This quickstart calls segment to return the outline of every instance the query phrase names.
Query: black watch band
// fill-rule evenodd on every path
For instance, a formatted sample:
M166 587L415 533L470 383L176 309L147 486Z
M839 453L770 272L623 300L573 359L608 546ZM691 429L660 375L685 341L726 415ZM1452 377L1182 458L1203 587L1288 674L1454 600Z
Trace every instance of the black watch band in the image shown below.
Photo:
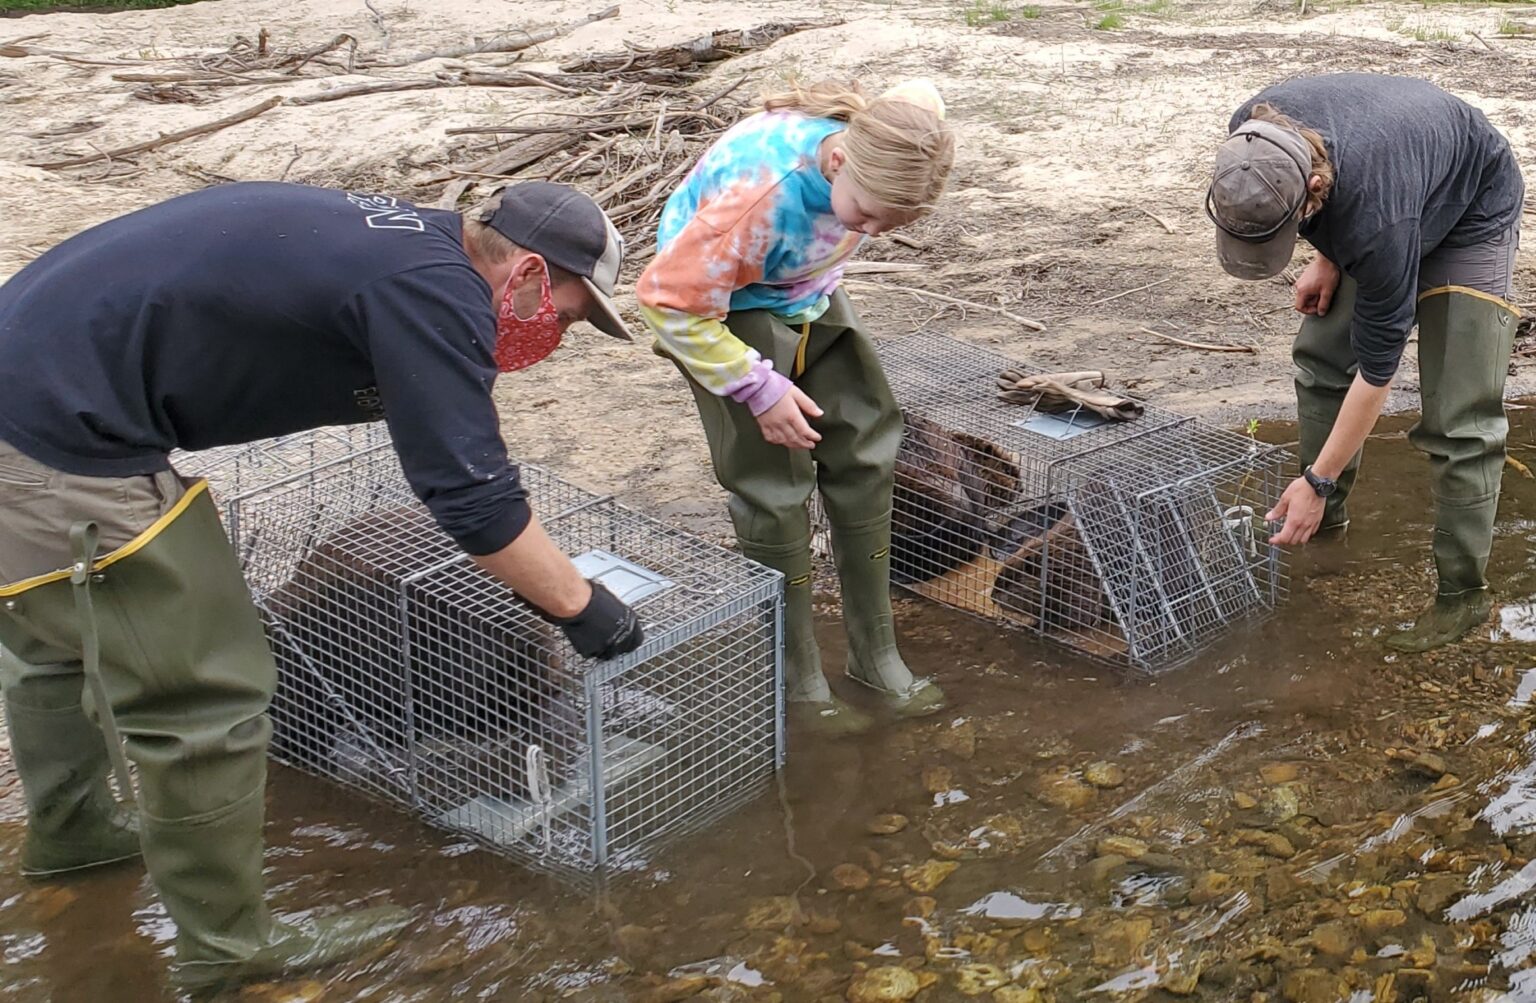
M1319 498L1327 498L1336 491L1337 485L1335 480L1323 477L1314 473L1310 465L1303 470L1303 477L1312 488Z

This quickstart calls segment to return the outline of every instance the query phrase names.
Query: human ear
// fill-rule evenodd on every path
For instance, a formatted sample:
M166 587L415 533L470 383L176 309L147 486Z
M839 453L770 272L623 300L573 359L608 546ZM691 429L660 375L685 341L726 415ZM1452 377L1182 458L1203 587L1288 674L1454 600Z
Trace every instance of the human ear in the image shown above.
M1308 190L1313 194L1319 194L1325 189L1325 181L1318 174L1311 174L1308 180Z

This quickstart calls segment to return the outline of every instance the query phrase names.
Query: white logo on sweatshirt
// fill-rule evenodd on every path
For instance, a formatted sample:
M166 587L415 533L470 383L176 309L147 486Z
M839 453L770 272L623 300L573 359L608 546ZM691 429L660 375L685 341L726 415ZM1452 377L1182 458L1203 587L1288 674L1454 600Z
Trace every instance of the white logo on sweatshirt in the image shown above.
M366 223L370 228L384 229L424 231L424 223L413 207L401 204L396 198L387 196L352 193L347 193L347 199L365 213Z

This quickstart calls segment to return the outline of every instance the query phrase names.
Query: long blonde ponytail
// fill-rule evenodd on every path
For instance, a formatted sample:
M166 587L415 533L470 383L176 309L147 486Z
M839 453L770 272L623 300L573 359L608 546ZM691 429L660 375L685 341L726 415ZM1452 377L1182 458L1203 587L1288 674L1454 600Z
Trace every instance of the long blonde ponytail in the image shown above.
M921 216L931 211L945 187L955 156L955 136L945 120L942 100L932 85L920 80L904 84L870 100L857 82L827 80L806 87L794 82L789 90L764 96L762 105L766 111L794 111L812 117L833 119L847 123L841 144L847 159L844 169L864 193L885 208Z

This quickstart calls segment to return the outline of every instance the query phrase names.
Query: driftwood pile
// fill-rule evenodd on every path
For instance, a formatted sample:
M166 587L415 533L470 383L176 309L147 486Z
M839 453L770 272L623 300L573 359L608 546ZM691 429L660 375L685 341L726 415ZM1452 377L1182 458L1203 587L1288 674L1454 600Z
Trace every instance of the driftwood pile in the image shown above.
M648 243L666 196L707 145L745 113L754 95L744 76L704 94L694 90L714 65L792 34L841 22L770 22L751 28L716 31L681 44L655 48L627 45L622 51L591 54L559 66L555 72L518 66L530 50L590 23L618 16L614 6L565 23L534 30L517 30L440 49L409 51L391 49L387 22L370 4L374 25L385 38L382 47L365 50L353 34L343 32L318 44L284 49L263 29L253 37L238 36L225 51L178 58L104 59L36 44L37 35L0 44L0 58L46 57L77 65L114 67L113 81L130 86L135 98L156 103L202 104L219 102L247 88L268 88L333 77L351 78L340 86L268 97L227 115L176 132L109 149L76 138L87 130L31 137L69 142L62 155L33 165L54 171L105 164L105 170L91 181L120 178L139 171L134 156L216 132L283 106L306 106L386 93L450 88L537 88L552 93L551 106L501 123L449 130L444 159L414 182L407 198L445 208L487 195L512 180L553 179L582 186L607 209L632 247L630 261L641 264L650 254ZM411 73L413 66L433 60L445 61L428 73ZM358 83L358 75L379 77Z

